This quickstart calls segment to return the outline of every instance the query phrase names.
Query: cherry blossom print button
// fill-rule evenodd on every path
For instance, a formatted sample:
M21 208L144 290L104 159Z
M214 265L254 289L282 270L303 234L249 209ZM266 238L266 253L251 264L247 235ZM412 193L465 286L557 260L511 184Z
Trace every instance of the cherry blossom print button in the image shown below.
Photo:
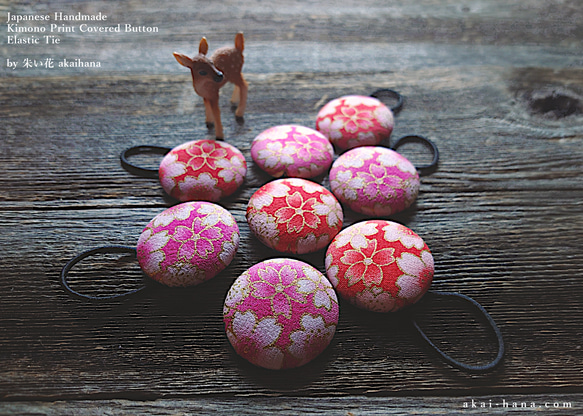
M202 201L192 201L176 205L163 211L151 220L140 235L137 245L137 257L141 268L150 278L168 286L176 287L195 286L213 277L228 266L234 258L238 248L240 236L238 227L234 218L227 210L213 203Z
M272 181L259 188L251 197L247 206L246 219L251 230L259 240L267 246L280 252L299 254L311 253L324 248L341 229L343 220L342 207L332 193L319 184L300 178L286 178Z
M385 216L394 214L408 208L415 200L418 194L420 186L419 175L414 165L396 151L381 146L367 146L352 149L343 154L334 162L330 171L330 186L334 194L341 202L357 212L373 216Z
M254 265L237 278L226 296L223 313L227 337L237 353L255 365L270 369L287 369L302 366L317 357L331 342L338 323L339 310L337 296L332 286L322 273L309 264L293 259L270 259Z
M234 146L224 142L212 140L196 140L185 143L174 148L163 158L159 168L159 179L164 190L171 196L181 201L188 201L201 200L215 202L234 193L242 184L246 175L247 167L245 159L241 152Z
M325 260L327 276L341 297L358 307L377 312L393 312L417 302L430 287L434 272L434 262L432 254L423 239L410 229L400 224L385 220L369 220L354 224L341 231L334 239L328 248Z
M318 131L303 126L293 125L280 125L268 129L259 134L252 143L250 151L253 160L260 168L275 178L284 177L312 178L325 172L331 165L334 154L334 150L328 139Z
M357 95L348 95L330 101L320 109L316 121L316 129L325 135L333 145L342 150L349 149L360 146L378 145L385 139L390 137L394 127L394 119L393 112L377 98Z

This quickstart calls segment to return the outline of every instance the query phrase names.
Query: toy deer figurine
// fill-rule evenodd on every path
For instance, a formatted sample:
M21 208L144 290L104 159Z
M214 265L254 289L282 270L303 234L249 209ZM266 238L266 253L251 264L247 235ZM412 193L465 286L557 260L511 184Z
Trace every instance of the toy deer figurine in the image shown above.
M209 128L214 124L216 138L220 140L224 138L219 106L219 89L228 82L232 82L235 86L231 100L232 104L238 104L235 114L237 118L242 118L244 114L246 105L248 86L241 72L244 61L243 53L244 45L244 37L242 33L238 33L235 37L234 47L224 47L218 49L207 59L208 45L205 36L201 40L199 46L199 54L192 58L175 52L173 55L180 64L190 69L195 92L204 99L206 122Z

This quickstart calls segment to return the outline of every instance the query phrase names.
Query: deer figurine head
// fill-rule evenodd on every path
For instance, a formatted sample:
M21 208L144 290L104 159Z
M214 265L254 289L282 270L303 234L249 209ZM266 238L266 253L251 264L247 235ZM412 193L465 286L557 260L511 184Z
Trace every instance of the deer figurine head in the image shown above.
M207 58L208 46L206 38L202 38L199 44L199 53L192 58L176 52L173 55L180 64L190 69L192 77L194 90L204 101L207 127L211 128L214 124L216 138L220 140L224 138L219 106L219 89L229 81L235 85L231 101L233 105L238 104L235 114L238 119L242 119L245 111L248 89L248 85L241 72L244 61L243 53L244 45L244 37L242 33L238 33L235 37L234 47L225 47L217 49L211 56Z

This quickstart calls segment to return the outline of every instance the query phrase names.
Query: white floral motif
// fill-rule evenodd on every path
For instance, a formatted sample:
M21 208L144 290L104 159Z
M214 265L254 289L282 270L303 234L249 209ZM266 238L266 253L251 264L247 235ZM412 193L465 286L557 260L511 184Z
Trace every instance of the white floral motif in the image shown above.
M202 203L196 212L205 216L201 219L204 226L213 226L220 222L221 223L230 227L235 225L235 221L232 215L225 209L215 204L209 203Z
M275 168L280 163L283 165L292 165L294 162L293 156L296 152L296 147L287 142L285 145L280 141L273 141L266 144L266 147L257 153L258 158L265 161L265 168Z
M332 309L333 304L337 304L338 300L335 292L331 285L319 271L312 267L307 267L303 266L304 277L298 281L298 291L307 295L313 293L314 293L313 301L315 307L319 308L322 307L329 311Z
M312 193L321 192L323 188L322 186L318 184L304 179L298 178L289 178L284 180L291 186L300 187L307 193Z
M307 351L315 351L319 352L327 346L331 340L335 332L336 328L334 324L327 326L322 316L314 316L307 314L302 317L301 322L302 329L293 332L289 335L292 342L288 349L291 354L298 358L303 358L308 360L312 357L306 357Z
M313 206L314 212L319 215L323 216L325 215L327 219L327 222L330 227L334 227L342 223L343 219L343 215L341 206L338 202L332 195L322 194L320 199L323 203L315 203Z
M230 182L235 181L235 183L241 183L246 173L246 167L243 160L239 157L235 155L230 158L232 159L221 159L216 162L216 166L221 168L218 174L225 182Z
M232 235L230 240L226 240L222 242L221 246L221 250L218 256L221 261L225 266L229 265L235 256L238 249L240 240L239 233L235 232Z
M220 199L222 192L218 187L217 189L218 180L214 178L207 172L203 172L198 177L190 176L185 177L182 182L178 183L178 187L181 193L187 195L195 195L202 191L209 196L209 200L216 201Z
M383 227L381 231L384 231L384 239L388 242L394 242L398 241L404 246L409 249L414 247L419 250L423 249L425 244L422 238L407 228L399 224L395 223L390 223Z
M175 178L182 175L186 173L186 164L178 161L178 154L170 152L165 156L161 165L161 170L163 170L163 175L161 175L161 184L164 189L171 193L172 189L176 186Z
M140 236L137 244L141 252L145 254L142 258L146 260L140 265L145 272L150 275L155 275L161 271L161 264L166 258L163 248L164 248L170 239L166 230L157 233L153 233L151 228L147 228Z
M272 317L267 317L259 320L251 310L243 313L236 312L232 321L230 329L227 330L227 336L234 347L239 351L243 352L248 359L253 363L271 369L277 369L281 368L284 357L283 353L274 345L280 337L282 330L281 326L277 323L277 319Z
M353 249L361 249L368 246L368 241L367 237L377 233L377 223L363 222L353 225L343 230L335 237L334 244L337 248L342 247L350 243Z
M177 205L164 211L156 216L152 221L152 227L155 228L162 226L168 226L171 222L175 221L179 221L186 220L191 214L191 213L195 208L193 204L189 203L185 203L183 204Z
M333 257L331 254L327 254L325 258L325 262L326 274L329 280L334 287L337 287L339 283L338 274L339 270L339 266L331 264L333 263Z
M347 152L342 155L335 161L334 166L341 166L347 168L359 168L363 167L365 161L370 160L374 158L376 152L374 147L364 146Z
M434 269L434 262L433 257L429 251L423 251L420 258L410 253L405 252L397 260L398 267L405 273L397 279L396 284L400 289L398 296L401 298L406 299L414 303L423 295L422 288L423 281L432 280Z
M353 177L351 170L346 170L344 171L338 171L333 177L330 182L331 188L335 194L345 202L348 201L356 201L358 197L357 189L361 189L364 185L363 179L359 177Z
M249 272L245 271L242 275L237 278L229 290L226 297L224 304L224 312L226 315L229 311L229 308L234 308L247 298L251 291L249 276Z
M314 233L310 232L303 237L297 239L296 248L298 254L303 254L312 252L317 251L325 247L329 242L331 238L328 234L323 234L317 237Z
M387 129L392 129L394 122L394 118L392 113L387 107L383 105L379 105L374 111L374 116L381 126Z
M271 205L273 203L273 199L277 197L282 197L286 196L290 192L290 188L283 183L280 182L283 180L278 180L276 181L272 181L260 188L260 192L255 194L250 198L249 205L257 210L261 210L263 207Z
M272 216L262 211L252 212L248 215L248 223L254 234L263 242L268 242L268 245L272 247L277 245L279 238L279 231L277 227L276 219Z

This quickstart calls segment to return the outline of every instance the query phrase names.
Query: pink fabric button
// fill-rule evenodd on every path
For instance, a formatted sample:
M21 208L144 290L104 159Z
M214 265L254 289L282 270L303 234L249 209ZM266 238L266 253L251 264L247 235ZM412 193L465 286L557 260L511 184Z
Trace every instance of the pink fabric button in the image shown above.
M220 206L209 202L193 201L183 203L169 208L153 218L140 235L137 245L137 256L141 268L149 277L168 286L191 286L199 284L213 277L228 266L235 256L238 248L240 236L238 227L234 218L229 212Z
M196 140L185 143L174 148L163 158L159 168L159 176L162 187L169 195L181 201L205 200L206 201L217 202L221 199L234 193L244 181L247 168L245 158L237 148L227 143L213 140Z
M292 259L270 259L255 265L238 277L227 294L223 311L224 320L227 337L237 353L255 365L270 369L286 369L302 366L317 357L331 342L337 326L339 313L338 301L332 286L322 273L310 265L301 261Z
M363 146L377 145L390 136L394 127L394 119L392 111L377 98L357 95L349 95L332 100L322 107L317 116L316 129L325 135L333 145L342 150Z
M291 177L312 178L325 172L331 165L334 154L334 150L328 139L317 131L306 127L295 125L282 125L270 128L259 134L252 143L250 151L253 160L264 171L274 177Z
M353 210L360 213L373 216L384 216L394 214L408 208L414 201L418 194L420 186L419 174L414 166L406 158L395 151L384 147L372 146L354 148L343 154L334 162L330 171L330 187L338 199Z
M334 238L327 251L325 261L327 276L339 294L357 307L378 312L393 312L417 302L430 287L434 272L434 262L432 254L423 239L410 229L400 224L384 220L369 220L357 223L343 230Z
M246 219L251 230L261 242L269 247L281 252L301 254L314 252L324 248L341 229L343 220L343 214L341 206L332 193L319 184L300 178L286 178L272 181L259 188L251 197L247 206Z

